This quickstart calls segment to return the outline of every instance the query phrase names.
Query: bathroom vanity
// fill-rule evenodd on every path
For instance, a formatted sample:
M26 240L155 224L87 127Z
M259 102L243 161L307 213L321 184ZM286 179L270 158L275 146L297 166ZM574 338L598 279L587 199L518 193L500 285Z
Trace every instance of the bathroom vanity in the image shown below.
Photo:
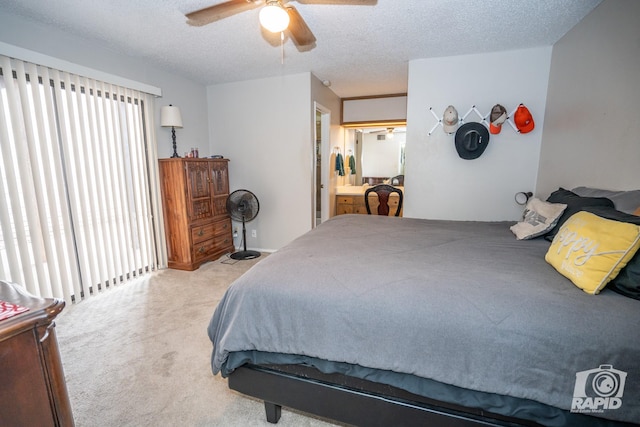
M362 186L339 186L336 190L336 215L351 214L367 214L364 197L364 192L372 186L364 185ZM399 196L393 192L389 198L389 205L390 211L389 216L394 216L399 200ZM369 202L372 212L377 212L378 200L376 193L369 193ZM402 190L404 187L396 187ZM402 209L399 215L402 216Z

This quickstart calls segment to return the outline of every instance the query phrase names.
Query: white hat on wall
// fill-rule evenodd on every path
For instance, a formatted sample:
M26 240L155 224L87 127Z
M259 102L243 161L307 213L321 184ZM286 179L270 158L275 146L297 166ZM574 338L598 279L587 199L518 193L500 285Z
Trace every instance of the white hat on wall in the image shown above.
M458 126L459 118L457 110L450 104L446 109L443 116L442 122L444 131L448 134L456 132Z

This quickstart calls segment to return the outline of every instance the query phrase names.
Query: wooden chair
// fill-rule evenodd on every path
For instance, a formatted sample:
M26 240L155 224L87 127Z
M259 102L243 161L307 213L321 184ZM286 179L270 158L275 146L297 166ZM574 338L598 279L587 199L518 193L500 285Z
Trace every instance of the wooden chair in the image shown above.
M388 216L390 208L388 204L390 195L392 193L398 193L399 197L398 205L395 214L397 218L402 210L403 196L403 192L399 189L390 185L384 184L380 184L366 190L364 196L366 209L368 214L371 215L371 211L368 197L371 192L375 192L378 196L379 203L377 211L378 211L378 215Z

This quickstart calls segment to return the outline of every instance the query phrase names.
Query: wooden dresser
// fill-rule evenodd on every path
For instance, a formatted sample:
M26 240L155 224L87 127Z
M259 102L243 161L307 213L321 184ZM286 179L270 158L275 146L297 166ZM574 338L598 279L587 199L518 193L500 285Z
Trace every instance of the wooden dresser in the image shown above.
M175 159L160 159L159 163L169 267L184 270L195 270L205 262L215 260L225 253L234 251L231 221L226 209L226 202L229 192L228 159L177 158Z
M54 320L65 306L64 300L35 297L29 294L20 286L0 280L0 300L23 307L29 310L0 321L0 426L73 426L74 422L66 385L56 336Z

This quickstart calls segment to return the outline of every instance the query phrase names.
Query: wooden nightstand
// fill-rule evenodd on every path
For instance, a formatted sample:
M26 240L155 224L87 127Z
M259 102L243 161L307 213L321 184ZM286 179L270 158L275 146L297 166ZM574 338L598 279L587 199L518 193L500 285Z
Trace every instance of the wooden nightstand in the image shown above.
M65 306L64 300L36 297L27 293L21 286L0 280L0 300L28 308L28 311L0 321L0 426L73 426L74 422L63 371L55 330L54 320Z

